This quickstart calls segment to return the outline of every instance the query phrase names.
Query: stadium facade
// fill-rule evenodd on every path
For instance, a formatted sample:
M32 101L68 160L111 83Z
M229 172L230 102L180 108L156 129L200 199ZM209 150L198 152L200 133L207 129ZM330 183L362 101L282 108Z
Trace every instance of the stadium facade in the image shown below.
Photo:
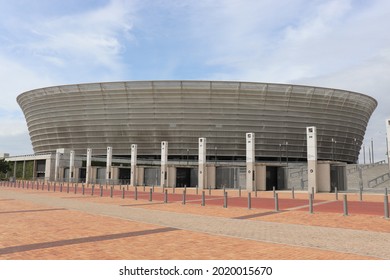
M131 144L137 144L137 158L150 170L161 158L161 141L169 143L168 161L175 170L169 183L178 187L178 173L183 173L187 184L192 185L196 180L188 179L196 174L198 154L198 138L207 138L206 159L213 177L208 184L217 187L223 185L223 176L233 176L230 182L240 180L242 165L246 158L245 134L251 131L256 137L254 156L256 164L267 166L277 178L272 183L280 177L277 167L284 168L292 164L306 163L307 156L306 128L312 126L317 128L318 161L333 162L334 166L357 162L367 125L371 115L377 106L376 99L363 94L344 90L300 85L223 81L130 81L125 82L95 83L57 86L32 90L18 95L17 100L25 116L35 154L55 154L59 148L66 154L71 151L78 156L84 156L77 167L81 170L85 165L85 157L88 148L92 149L94 156L98 158L106 155L108 146L112 148L113 162L125 168L131 153ZM138 170L140 183L147 183L154 173ZM58 178L67 178L66 159ZM117 178L126 177L123 171L113 171ZM256 174L267 177L269 172L265 169ZM102 177L97 169L93 175L94 179ZM258 184L268 184L264 177ZM80 178L84 176L80 170L76 177ZM236 168L233 175L228 170ZM193 170L184 168L192 165Z

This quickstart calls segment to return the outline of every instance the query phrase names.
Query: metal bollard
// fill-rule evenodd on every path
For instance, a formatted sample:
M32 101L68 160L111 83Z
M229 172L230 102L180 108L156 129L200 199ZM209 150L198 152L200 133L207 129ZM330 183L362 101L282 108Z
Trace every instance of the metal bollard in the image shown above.
M224 191L224 203L223 207L226 208L228 207L228 196L226 191Z
M62 192L63 188L63 186L61 182L60 184L60 192Z
M292 189L292 199L295 199L295 190L293 186Z
M104 196L103 195L103 187L104 186L100 185L100 197Z
M92 184L91 191L91 196L94 196L94 192L95 186L96 185Z
M126 198L125 197L125 188L122 188L122 199Z
M202 199L201 206L205 206L205 191L202 191Z
M127 184L126 189L128 192L129 188L129 185Z
M248 208L250 211L251 207L251 194L252 193L248 192Z
M279 212L279 206L278 197L278 193L275 193L275 199L274 197L275 205L275 212Z
M168 203L168 192L169 191L165 190L164 195L164 203Z
M69 185L68 183L67 188L67 192L68 194L70 190Z
M339 188L335 187L335 195L337 201L338 199L338 189Z
M384 197L384 215L385 219L389 219L389 210L388 197L386 194Z
M138 189L135 185L134 192L134 199L137 200L138 200Z
M348 216L348 207L347 196L345 193L343 196L343 204L344 216Z
M209 186L209 195L211 195L211 186Z
M309 213L312 214L313 214L314 210L313 212L313 198L312 194L309 194Z
M112 199L113 195L113 186L111 186L110 189L110 196Z
M174 195L175 193L175 191L176 187L171 188L174 189L172 191Z
M274 185L273 187L273 197L275 198L276 193L276 189Z
M151 187L149 190L149 201L153 201L152 200L153 189Z
M315 190L314 192L314 187L312 187L312 193L311 191L313 198L314 201Z
M361 187L359 190L359 200L362 201L363 199L363 190Z
M145 187L146 187L144 183L143 188L144 193L145 191Z
M83 183L82 186L82 195L85 195L85 187Z
M239 197L241 197L241 186L239 186Z
M50 182L48 182L48 193L50 190Z
M198 195L198 185L196 185L196 195Z
M53 191L56 192L56 184L54 182Z
M184 188L182 199L182 204L185 205L186 203L186 191Z

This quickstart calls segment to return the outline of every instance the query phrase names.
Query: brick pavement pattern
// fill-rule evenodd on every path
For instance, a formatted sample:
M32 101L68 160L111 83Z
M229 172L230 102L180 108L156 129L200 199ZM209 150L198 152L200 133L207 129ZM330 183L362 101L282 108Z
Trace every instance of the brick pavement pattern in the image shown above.
M209 208L192 205L149 203L145 200L124 200L116 198L101 198L71 194L38 192L14 189L0 189L0 216L4 222L0 226L2 228L0 240L0 258L11 259L79 259L121 259L125 258L144 259L275 259L390 259L390 222L379 218L375 220L380 226L371 228L370 225L343 228L330 223L324 225L316 215L311 215L318 224L313 225L304 218L309 214L296 211L273 213L268 210L251 211L233 208L223 209L210 206ZM339 223L343 217L328 213L326 217L332 217ZM119 248L129 248L129 242L132 248L138 248L137 252L129 252ZM19 232L18 222L25 227L25 232ZM113 251L104 249L106 244L111 244ZM65 252L59 248L67 248ZM29 231L35 228L35 233ZM169 246L169 251L164 245Z

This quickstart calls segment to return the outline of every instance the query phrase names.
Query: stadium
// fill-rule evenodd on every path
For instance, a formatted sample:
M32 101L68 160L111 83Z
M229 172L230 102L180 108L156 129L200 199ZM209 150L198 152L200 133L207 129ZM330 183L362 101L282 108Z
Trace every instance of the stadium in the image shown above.
M35 155L55 154L57 150L72 151L80 157L78 179L84 176L82 170L85 166L85 156L89 147L96 158L105 157L108 147L112 147L113 163L118 162L118 169L125 169L130 164L131 144L138 144L137 155L140 165L144 164L140 183L148 183L160 173L145 169L157 169L161 158L161 141L169 142L168 160L174 169L170 184L178 186L186 182L188 186L196 184L196 173L198 154L198 140L201 136L207 139L207 163L214 168L210 173L214 173L211 185L218 187L228 184L240 185L242 168L245 164L246 149L245 134L249 132L256 134L255 159L257 165L266 167L264 172L259 170L258 175L272 173L273 179L265 179L259 184L274 185L279 181L282 168L307 161L306 127L315 126L317 130L318 160L341 164L356 163L370 117L377 105L375 98L359 93L337 89L288 84L223 81L128 81L124 82L93 83L57 86L32 90L18 95L17 100L25 116ZM117 179L128 179L127 170L114 172ZM70 175L64 159L63 172L57 176L64 179ZM102 179L102 171L96 171L93 179ZM179 183L177 177L185 178ZM279 182L279 186L287 185Z

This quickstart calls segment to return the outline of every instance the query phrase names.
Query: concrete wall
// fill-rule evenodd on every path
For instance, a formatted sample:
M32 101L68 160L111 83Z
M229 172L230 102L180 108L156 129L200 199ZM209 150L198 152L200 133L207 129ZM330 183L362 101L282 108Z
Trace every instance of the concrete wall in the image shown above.
M330 167L330 163L326 162L318 162L317 165L317 191L320 192L330 192L331 190L331 186Z

